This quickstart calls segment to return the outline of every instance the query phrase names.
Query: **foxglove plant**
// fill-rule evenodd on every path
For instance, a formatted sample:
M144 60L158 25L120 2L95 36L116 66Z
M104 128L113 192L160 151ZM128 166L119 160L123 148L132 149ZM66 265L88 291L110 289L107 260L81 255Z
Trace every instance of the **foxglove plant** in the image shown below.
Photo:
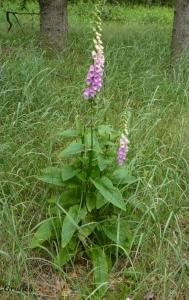
M132 178L127 167L123 166L128 148L128 135L127 124L120 140L120 145L117 156L118 164L116 162L117 140L119 136L112 126L113 125L102 124L98 117L98 106L94 108L94 98L101 89L103 85L104 61L105 63L101 33L102 29L100 17L100 12L97 8L96 13L96 21L94 29L95 36L94 41L94 49L92 52L92 63L89 68L86 79L87 86L83 93L84 98L90 101L92 112L91 127L85 124L83 127L77 122L76 129L66 130L62 132L62 137L67 140L74 138L73 142L69 143L67 147L61 152L59 157L61 162L59 166L47 168L39 178L43 182L59 187L53 191L53 195L48 202L47 219L40 223L33 237L32 244L33 248L40 247L45 250L44 244L48 245L48 254L51 249L54 265L61 268L79 252L85 250L86 255L92 260L94 267L94 274L95 282L102 287L98 290L104 293L107 286L108 263L106 257L106 251L113 257L119 252L128 251L131 241L129 231L128 217L126 217L126 206L120 186L130 183ZM112 244L116 248L114 253ZM90 113L86 117L91 118Z

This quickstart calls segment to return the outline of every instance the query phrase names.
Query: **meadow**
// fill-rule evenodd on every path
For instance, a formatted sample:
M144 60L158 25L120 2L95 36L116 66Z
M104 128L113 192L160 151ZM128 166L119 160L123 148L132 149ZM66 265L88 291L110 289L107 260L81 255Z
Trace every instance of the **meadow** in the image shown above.
M189 111L189 65L186 59L181 60L179 64L172 67L170 59L170 48L173 14L173 9L164 7L122 6L105 6L103 13L103 38L106 58L105 81L101 96L107 108L107 119L119 130L123 113L129 114L129 137L130 141L127 164L136 180L122 187L127 191L126 204L129 208L128 222L132 225L132 240L129 251L121 256L112 266L107 293L103 299L115 299L124 300L128 297L137 300L180 300L189 299L189 266L188 261L189 233L188 220L189 216L188 203L189 173L188 123ZM93 8L90 4L69 5L69 41L66 50L61 53L49 56L45 55L39 46L38 17L19 17L24 33L15 21L11 31L7 33L7 24L5 14L5 9L19 9L11 3L0 12L0 209L0 299L96 299L91 278L91 266L82 253L61 270L55 270L51 264L50 253L31 249L30 245L35 226L41 221L47 212L47 200L51 191L36 178L44 167L58 164L58 154L64 145L61 133L70 127L74 128L76 120L83 116L83 101L82 94L86 72L90 60L92 33L90 20ZM35 294L19 291L3 291L4 286L17 287L22 285L23 289L32 286ZM38 6L30 4L28 10L38 12Z

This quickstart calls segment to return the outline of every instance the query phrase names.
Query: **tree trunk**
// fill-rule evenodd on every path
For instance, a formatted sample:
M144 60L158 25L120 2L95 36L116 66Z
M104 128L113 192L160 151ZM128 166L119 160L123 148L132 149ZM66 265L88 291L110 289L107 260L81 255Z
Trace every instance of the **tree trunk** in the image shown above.
M40 29L42 44L43 46L48 47L59 50L64 48L66 44L67 40L67 33L68 29L67 20L67 0L39 0L40 10Z
M175 11L173 27L172 42L171 48L172 52L172 58L174 59L178 57L184 52L188 54L189 54L189 0L176 0L176 4Z
M147 5L152 6L153 2L153 0L147 0Z

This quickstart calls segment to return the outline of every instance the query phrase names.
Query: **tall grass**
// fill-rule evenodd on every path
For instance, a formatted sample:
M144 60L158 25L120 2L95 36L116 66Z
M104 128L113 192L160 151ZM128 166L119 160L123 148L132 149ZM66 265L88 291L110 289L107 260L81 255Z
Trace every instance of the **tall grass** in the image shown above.
M189 90L188 79L188 64L186 60L173 70L170 65L169 50L172 22L172 11L166 8L151 9L140 7L114 7L113 16L121 15L122 19L116 22L116 17L106 21L104 25L104 35L106 59L106 79L102 97L109 107L107 116L117 127L119 117L125 109L130 112L130 152L128 158L128 163L137 179L137 183L125 187L128 191L126 202L130 204L130 223L136 222L131 251L123 256L118 263L113 267L107 299L124 299L130 295L135 299L142 300L150 291L159 299L189 299L188 288L188 189L189 185L188 170L189 151L188 146L188 94ZM75 118L82 110L82 96L83 82L90 55L91 30L89 24L89 17L83 18L83 14L89 16L91 6L69 6L70 26L69 45L63 53L54 57L45 57L38 46L37 19L32 30L28 20L24 36L16 25L10 34L5 31L6 25L1 11L1 21L0 94L1 98L0 117L0 229L0 286L7 284L16 286L23 282L36 284L36 269L48 273L48 254L45 258L39 253L32 253L29 247L34 227L42 218L45 213L48 191L35 178L46 165L56 164L58 151L62 145L61 132L75 122ZM86 299L91 292L82 278L87 276L90 283L90 268L83 271L83 262L73 261L72 270L77 273L76 279L68 269L60 272L75 293L72 299ZM2 293L2 299L20 299L22 295Z

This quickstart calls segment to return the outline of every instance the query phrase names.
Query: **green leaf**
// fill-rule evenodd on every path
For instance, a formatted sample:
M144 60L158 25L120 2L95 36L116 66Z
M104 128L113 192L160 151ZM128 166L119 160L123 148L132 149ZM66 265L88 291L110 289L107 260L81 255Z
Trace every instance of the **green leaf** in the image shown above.
M80 153L84 151L84 145L80 143L76 143L74 142L72 143L65 149L60 153L60 158L66 158L72 155L75 155Z
M63 181L66 181L74 177L75 177L78 172L79 171L73 168L73 167L69 165L65 165L62 169L62 177Z
M90 224L85 224L81 226L79 232L78 236L81 241L84 242L85 239L93 232L97 225L96 223L88 223Z
M113 186L112 182L106 177L101 177L103 178L98 178L94 180L92 178L91 181L100 193L107 201L111 203L115 206L125 211L126 209L124 201L120 192L117 188Z
M116 219L112 219L101 225L101 227L105 235L111 240L117 244L120 245L125 248L125 247L131 239L131 233L130 228L127 221L122 219L119 220L118 218Z
M93 193L87 193L86 198L86 205L89 212L91 212L96 206L96 195Z
M58 254L54 259L54 263L60 267L62 267L73 257L75 253L70 253L69 247L68 249L66 248L61 248L59 253Z
M78 172L77 177L80 181L85 182L86 180L86 172L84 171L79 173ZM83 161L82 160L82 162L83 162ZM84 163L83 164L84 166Z
M61 169L59 168L54 167L50 167L43 170L44 175L43 173L43 175L38 177L38 179L46 183L47 183L59 186L63 186L62 176L61 175Z
M67 130L66 130L60 133L61 135L62 136L68 138L73 137L77 137L78 135L78 131L74 129L69 129Z
M130 174L130 170L126 166L122 166L120 167L114 171L113 176L113 181L117 184L130 184L136 181L136 178Z
M99 135L103 136L107 136L111 134L113 130L113 129L111 125L100 125L98 128Z
M86 216L86 210L83 208L82 210L79 205L73 205L69 210L63 222L61 238L61 247L64 248L70 241L75 232L79 229L78 223Z
M100 145L98 139L94 131L93 132L93 151L98 153L102 152L101 151ZM91 147L91 132L88 132L85 136L85 141L86 147L90 149Z
M59 198L58 199L59 203L65 208L68 208L76 204L79 204L80 202L80 192L77 188L73 189L63 192Z
M96 200L96 209L99 209L108 203L108 199L107 201L100 193L97 193Z
M75 257L76 248L76 244L74 240L73 242L68 244L65 248L61 248L59 252L55 258L54 259L54 263L60 267L64 266L74 255Z
M98 287L100 288L99 291L102 297L102 295L106 290L108 282L108 264L106 256L103 250L103 249L98 246L96 246L90 250L90 253L93 265L94 273L94 281L98 289Z
M53 221L52 218L50 219L48 219L39 224L39 226L33 237L31 244L31 248L35 248L38 247L50 238L52 234L53 225Z
M110 160L105 159L100 155L98 155L97 158L98 166L101 172L104 171L111 162Z
M81 193L80 189L76 188L71 188L73 189L65 191L59 195L56 195L48 199L48 203L54 205L54 206L58 203L65 209L66 209L76 204L79 204L80 202L81 197Z

